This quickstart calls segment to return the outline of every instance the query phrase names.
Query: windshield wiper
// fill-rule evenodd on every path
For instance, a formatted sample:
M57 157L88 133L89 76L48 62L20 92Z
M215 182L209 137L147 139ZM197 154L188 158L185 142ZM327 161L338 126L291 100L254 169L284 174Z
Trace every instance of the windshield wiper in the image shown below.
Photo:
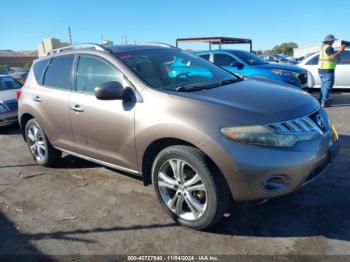
M226 85L242 81L243 79L241 78L237 78L239 79L230 79L224 80L220 82L220 85Z
M240 78L236 78L238 79L229 79L221 81L204 84L200 85L201 84L192 84L188 85L180 86L175 89L175 91L180 92L190 92L206 90L221 86L230 84L242 81L244 79Z
M183 85L185 86L180 86L175 89L175 91L180 92L189 92L205 90L207 89L203 87L205 86L197 85Z

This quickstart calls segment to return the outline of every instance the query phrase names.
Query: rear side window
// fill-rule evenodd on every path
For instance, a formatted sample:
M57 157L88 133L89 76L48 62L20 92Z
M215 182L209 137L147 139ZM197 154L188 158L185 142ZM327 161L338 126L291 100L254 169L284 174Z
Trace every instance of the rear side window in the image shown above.
M54 57L49 65L47 70L46 71L44 79L44 85L50 87L62 89L69 90L71 89L72 77L72 69L73 65L74 55L66 55L64 56Z
M111 81L117 81L122 82L123 78L123 74L112 65L104 60L91 56L80 56L77 69L76 84L76 91L80 92L93 93L95 92L95 87L100 84Z
M350 64L350 51L346 51L340 55L340 57L337 62L339 64L344 64L342 65L346 64L346 65Z
M318 64L319 56L320 55L316 55L316 56L310 59L306 64L307 65L317 65Z
M35 63L33 67L34 73L36 80L39 84L43 85L43 75L47 65L49 63L50 59L44 59L46 60L42 60Z
M219 66L230 66L233 62L237 61L234 58L228 55L224 54L214 54L214 64L215 64Z

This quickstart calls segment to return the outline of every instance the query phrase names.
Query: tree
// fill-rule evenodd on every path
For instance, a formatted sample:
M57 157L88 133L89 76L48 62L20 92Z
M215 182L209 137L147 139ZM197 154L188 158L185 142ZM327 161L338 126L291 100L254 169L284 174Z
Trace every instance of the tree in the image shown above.
M30 69L30 68L32 64L33 63L26 63L24 66L25 69Z
M7 65L0 64L0 70L8 70L11 68Z
M283 43L279 45L277 45L272 49L272 53L277 54L284 54L290 56L294 55L293 54L293 48L298 48L298 46L297 44L293 42L288 42L290 43Z

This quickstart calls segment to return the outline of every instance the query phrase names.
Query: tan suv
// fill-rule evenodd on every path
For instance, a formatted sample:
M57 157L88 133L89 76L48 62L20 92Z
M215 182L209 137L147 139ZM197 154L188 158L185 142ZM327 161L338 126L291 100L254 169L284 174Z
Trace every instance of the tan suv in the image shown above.
M37 163L49 167L60 159L62 151L103 165L142 176L145 185L152 183L157 196L164 210L176 221L183 225L199 229L206 228L220 219L233 199L237 201L270 198L290 193L313 180L326 170L337 148L338 137L325 112L314 98L307 93L279 83L266 80L243 79L195 55L164 45L138 45L116 46L83 45L56 50L35 61L31 69L19 99L19 121L30 152Z

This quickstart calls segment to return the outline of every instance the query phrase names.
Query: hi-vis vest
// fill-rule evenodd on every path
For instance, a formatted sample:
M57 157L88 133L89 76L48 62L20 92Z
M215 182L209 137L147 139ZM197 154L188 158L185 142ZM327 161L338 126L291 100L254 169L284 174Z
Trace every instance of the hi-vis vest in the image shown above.
M326 50L331 45L324 44L321 48L321 50L318 64L318 68L321 69L333 69L333 71L336 67L336 60L331 58L331 56L327 55Z

